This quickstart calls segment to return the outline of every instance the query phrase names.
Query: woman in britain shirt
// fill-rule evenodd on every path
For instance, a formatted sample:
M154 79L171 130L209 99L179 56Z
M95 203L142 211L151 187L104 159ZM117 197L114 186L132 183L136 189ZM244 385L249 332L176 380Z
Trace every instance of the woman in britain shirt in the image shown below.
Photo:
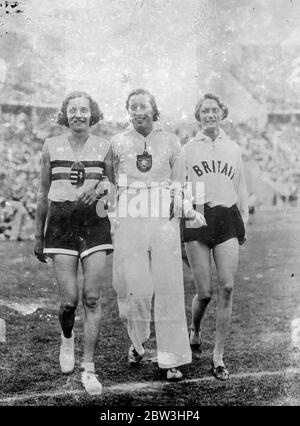
M237 145L231 141L220 127L221 121L227 117L228 109L216 95L206 94L197 104L195 110L195 117L201 124L201 129L194 138L184 146L186 166L187 180L191 182L194 207L196 211L203 212L208 226L193 228L189 225L189 221L185 221L184 239L187 255L192 271L197 291L192 303L192 320L190 336L190 343L192 348L200 349L202 341L201 334L201 323L213 292L211 273L211 252L216 266L218 282L217 291L218 300L217 304L215 345L212 360L212 373L218 380L226 380L230 377L223 360L224 345L231 318L234 282L238 265L239 247L245 240L245 227L248 217L248 207L247 194L240 151ZM204 189L203 198L199 197L199 186Z

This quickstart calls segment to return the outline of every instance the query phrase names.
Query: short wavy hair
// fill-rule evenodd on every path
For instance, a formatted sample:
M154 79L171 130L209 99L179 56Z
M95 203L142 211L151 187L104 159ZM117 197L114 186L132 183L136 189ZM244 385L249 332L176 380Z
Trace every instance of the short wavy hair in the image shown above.
M103 119L103 114L100 109L97 103L90 95L83 91L73 91L67 95L63 101L60 109L57 116L57 123L62 126L69 127L67 116L67 107L70 100L79 97L83 97L89 100L90 107L91 111L91 117L89 125L92 126L96 124Z
M201 122L200 115L200 110L204 101L204 100L209 99L215 100L222 111L222 120L223 120L228 117L228 115L229 111L227 106L221 101L219 97L211 93L207 93L199 100L195 108L194 115L197 121Z
M140 89L136 89L130 92L127 98L125 106L126 106L127 112L129 109L129 101L132 96L139 95L146 95L149 97L149 101L153 111L153 121L157 121L159 117L160 113L157 106L156 101L153 95L148 91L144 89L138 88Z

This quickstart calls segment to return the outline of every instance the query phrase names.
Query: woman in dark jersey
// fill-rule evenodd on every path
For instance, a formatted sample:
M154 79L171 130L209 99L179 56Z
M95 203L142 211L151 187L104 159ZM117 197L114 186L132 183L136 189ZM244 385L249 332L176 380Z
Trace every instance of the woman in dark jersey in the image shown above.
M106 256L113 249L110 233L110 222L108 217L99 217L97 213L97 192L95 188L103 176L104 160L108 150L108 141L90 134L90 127L100 121L102 115L96 102L85 92L73 92L64 99L58 118L58 123L70 129L69 133L46 140L43 147L41 173L41 180L38 197L36 220L36 235L35 254L40 261L45 262L47 256L52 257L60 294L60 302L59 319L62 330L59 360L62 373L72 373L75 364L74 351L74 328L75 314L79 299L78 270L80 259L83 275L83 291L82 298L84 309L84 352L82 366L82 383L89 394L101 394L102 386L95 373L94 360L94 352L99 333L101 314L100 295Z

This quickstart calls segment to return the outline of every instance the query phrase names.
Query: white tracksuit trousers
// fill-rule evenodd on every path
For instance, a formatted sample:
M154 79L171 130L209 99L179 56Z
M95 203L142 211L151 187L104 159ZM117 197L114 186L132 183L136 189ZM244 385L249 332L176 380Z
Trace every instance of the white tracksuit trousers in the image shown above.
M138 353L143 354L144 352L142 345L150 337L151 303L154 293L154 317L157 347L158 364L160 368L171 368L191 362L191 356L185 311L183 277L180 239L179 220L161 217L155 218L139 218L126 217L117 219L114 238L113 286L118 295L119 313L127 328L130 339Z

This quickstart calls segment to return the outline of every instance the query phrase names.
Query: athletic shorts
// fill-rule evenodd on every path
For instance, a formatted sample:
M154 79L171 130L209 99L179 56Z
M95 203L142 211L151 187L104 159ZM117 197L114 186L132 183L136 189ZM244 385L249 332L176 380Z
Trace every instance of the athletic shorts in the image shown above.
M50 205L45 236L45 244L44 253L49 255L54 254L65 254L77 256L82 258L94 252L105 250L107 254L111 253L113 249L110 231L111 227L109 217L101 218L96 213L96 203L90 206L83 206L71 201L63 202L51 202Z
M187 228L183 226L183 241L188 242L196 240L205 244L211 248L232 238L238 238L239 242L242 242L245 236L245 227L237 205L227 207L219 205L210 208L206 203L204 206L204 214L207 224L208 225L198 228Z
M249 207L249 214L254 214L255 212L255 207Z

